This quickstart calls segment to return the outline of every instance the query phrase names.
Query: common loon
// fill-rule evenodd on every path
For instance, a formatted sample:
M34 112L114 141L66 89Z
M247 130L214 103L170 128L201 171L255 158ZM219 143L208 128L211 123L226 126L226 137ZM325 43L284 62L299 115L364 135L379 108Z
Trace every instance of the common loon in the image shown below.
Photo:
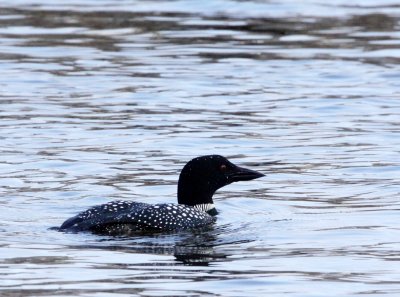
M58 230L70 232L89 231L97 234L116 235L134 234L144 232L165 232L204 227L214 223L217 212L214 206L212 197L216 190L233 182L250 180L265 176L259 172L243 168L235 165L222 156L218 155L208 155L195 158L188 162L181 171L178 183L178 204L169 203L159 204L151 204L129 201L115 201L92 207L65 221Z

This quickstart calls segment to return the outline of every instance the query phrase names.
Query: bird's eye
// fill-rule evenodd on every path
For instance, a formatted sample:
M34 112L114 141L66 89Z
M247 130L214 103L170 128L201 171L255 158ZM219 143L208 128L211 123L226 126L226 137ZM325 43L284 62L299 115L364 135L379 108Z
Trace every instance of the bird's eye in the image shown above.
M225 172L227 170L227 166L223 164L220 166L220 171L223 172Z

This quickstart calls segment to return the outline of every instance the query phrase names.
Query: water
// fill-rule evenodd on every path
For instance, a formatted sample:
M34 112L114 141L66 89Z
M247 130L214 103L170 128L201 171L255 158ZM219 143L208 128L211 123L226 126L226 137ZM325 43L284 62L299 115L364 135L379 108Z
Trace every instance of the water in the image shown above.
M9 296L357 296L398 296L400 292L400 225L399 221L400 125L400 8L397 1L290 1L99 1L77 0L67 2L20 0L0 2L0 232L0 295ZM152 203L176 201L176 180L182 166L193 157L211 153L223 154L238 164L266 173L266 178L231 185L219 191L214 198L220 214L212 230L142 237L115 238L85 234L66 234L47 230L87 207L116 199L130 199Z

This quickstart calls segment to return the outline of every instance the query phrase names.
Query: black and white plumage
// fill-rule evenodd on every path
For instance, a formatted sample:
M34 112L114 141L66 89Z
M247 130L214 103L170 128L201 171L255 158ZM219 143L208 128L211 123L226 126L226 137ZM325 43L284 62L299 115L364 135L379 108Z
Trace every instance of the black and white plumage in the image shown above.
M65 221L58 230L71 232L90 231L95 233L115 235L122 234L130 234L146 232L165 232L205 227L214 223L217 212L214 206L212 197L216 190L232 182L255 179L264 176L259 172L239 167L230 162L224 157L217 155L210 155L196 158L188 162L181 171L178 184L178 204L169 203L159 204L151 204L129 201L115 201L92 207Z

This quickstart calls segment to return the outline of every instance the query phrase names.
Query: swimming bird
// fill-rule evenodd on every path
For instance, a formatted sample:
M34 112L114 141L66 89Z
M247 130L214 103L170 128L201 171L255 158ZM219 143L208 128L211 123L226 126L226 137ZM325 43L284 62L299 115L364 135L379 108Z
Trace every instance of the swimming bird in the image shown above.
M195 158L188 162L181 171L178 183L178 204L171 203L151 204L139 202L118 200L92 207L65 221L58 230L71 232L88 231L99 234L114 235L126 235L145 232L166 232L205 227L214 223L217 212L213 200L213 194L220 188L234 182L251 180L265 176L262 173L237 166L221 155L208 155Z

